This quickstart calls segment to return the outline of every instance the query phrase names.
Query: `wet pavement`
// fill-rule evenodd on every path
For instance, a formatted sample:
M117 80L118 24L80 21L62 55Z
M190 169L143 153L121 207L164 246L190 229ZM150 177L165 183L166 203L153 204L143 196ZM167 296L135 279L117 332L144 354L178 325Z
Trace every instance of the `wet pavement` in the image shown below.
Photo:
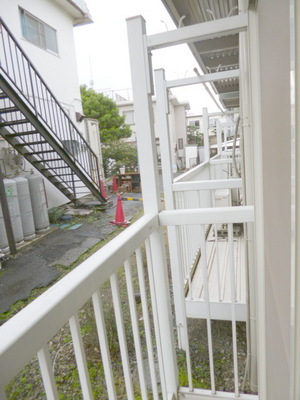
M118 229L125 229L109 223L116 218L116 196L111 195L109 199L111 203L109 207L103 211L97 210L97 203L90 202L89 206L84 206L83 210L92 210L91 214L83 216L67 216L64 214L63 220L56 221L56 224L52 224L49 231L41 235L31 242L27 242L19 249L16 256L3 262L0 272L0 314L10 310L11 306L19 300L27 299L33 289L47 286L56 281L63 272L63 270L78 260L78 258L104 239L111 233ZM126 220L130 221L143 206L140 193L129 194L122 194L122 209Z

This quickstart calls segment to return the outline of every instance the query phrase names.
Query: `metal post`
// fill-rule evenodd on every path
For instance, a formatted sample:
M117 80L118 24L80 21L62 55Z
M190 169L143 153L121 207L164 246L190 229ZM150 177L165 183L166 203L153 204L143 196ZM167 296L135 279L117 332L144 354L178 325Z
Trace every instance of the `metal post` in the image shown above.
M165 72L163 69L155 71L156 100L157 102L157 112L156 125L160 135L159 136L161 152L162 173L165 199L165 206L167 210L172 210L176 208L174 200L174 194L172 188L173 179L172 172L172 161L168 119L168 93L166 89ZM168 226L168 233L171 267L173 286L176 296L174 296L174 302L179 345L183 349L188 349L185 304L185 299L183 286L184 280L182 270L181 256L178 245L179 242L178 233L175 226Z
M205 162L210 160L209 135L209 120L207 108L203 108L203 117L204 135L204 146L205 158Z
M0 199L2 210L5 227L8 240L9 244L10 253L14 256L17 252L14 237L12 227L10 215L5 190L2 171L0 166Z
M142 183L143 201L145 214L157 214L161 209L160 190L159 186L156 151L152 102L152 71L150 57L150 53L148 52L145 21L142 16L127 19L128 38L131 69L134 107L137 138L137 144ZM167 399L170 393L177 397L178 376L171 309L169 285L167 273L166 256L162 232L159 228L150 235L151 252L155 290L155 298L159 331L156 337L160 342L163 363L161 377L164 381L165 392L162 398Z
M217 123L217 152L220 156L222 152L222 136L220 120L218 118Z

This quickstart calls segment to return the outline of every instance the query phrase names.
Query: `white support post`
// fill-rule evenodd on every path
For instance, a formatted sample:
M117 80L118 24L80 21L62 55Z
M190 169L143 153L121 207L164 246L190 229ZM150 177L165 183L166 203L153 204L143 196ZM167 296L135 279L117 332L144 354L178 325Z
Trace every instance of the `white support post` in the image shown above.
M205 158L205 162L209 161L210 157L209 140L209 120L207 108L203 108L203 112L202 110L203 116L204 142L204 148Z
M150 63L149 54L146 43L146 31L145 20L140 16L127 19L128 40L131 69L133 100L138 151L139 159L139 165L141 176L144 209L145 213L151 212L156 213L161 209L160 193L159 184L157 162L157 157L154 128L151 81L152 83L152 72Z
M217 149L218 155L221 155L222 151L222 134L220 121L218 118L216 127L217 131Z
M160 193L157 164L155 139L153 118L151 81L152 73L147 45L146 27L144 19L140 16L127 19L128 39L132 78L133 98L137 138L137 143L139 158L139 164L141 173L144 209L145 214L149 213L153 213L157 214L161 208ZM161 230L157 229L150 235L151 253L153 269L153 276L155 288L155 299L158 315L158 326L161 343L165 388L164 399L167 398L168 393L174 393L177 397L178 377L177 362L176 360L169 286L163 235Z
M166 209L171 210L175 209L173 189L172 186L173 181L172 170L172 165L169 129L168 118L168 95L166 87L165 75L164 70L160 69L155 71L156 100L157 102L157 119L156 123L160 136L161 157L163 182L165 198L165 205ZM179 345L182 348L188 350L185 302L184 289L184 280L183 275L180 249L178 245L179 241L178 232L174 226L168 228L169 249L171 265L172 278L175 296L174 297L174 302Z

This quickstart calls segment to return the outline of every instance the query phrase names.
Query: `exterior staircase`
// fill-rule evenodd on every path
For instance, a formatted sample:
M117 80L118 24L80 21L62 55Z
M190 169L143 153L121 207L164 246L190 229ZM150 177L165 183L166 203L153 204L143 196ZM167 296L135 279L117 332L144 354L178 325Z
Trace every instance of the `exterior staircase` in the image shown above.
M0 134L4 139L72 202L78 201L78 195L90 192L101 202L105 204L106 200L101 193L100 176L97 156L59 103L0 17Z

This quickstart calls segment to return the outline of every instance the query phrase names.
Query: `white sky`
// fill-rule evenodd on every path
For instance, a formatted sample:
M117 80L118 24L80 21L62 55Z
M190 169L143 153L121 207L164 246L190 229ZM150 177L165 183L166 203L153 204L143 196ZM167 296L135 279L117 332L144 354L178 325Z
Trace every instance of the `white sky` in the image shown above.
M94 23L86 26L80 26L75 29L75 39L78 62L79 77L80 83L89 86L92 78L94 90L115 90L131 88L130 68L127 37L126 18L141 14L146 21L147 34L153 34L176 28L160 0L108 0L104 2L100 0L85 0L92 16ZM183 45L153 51L153 69L165 68L167 79L175 79L190 76L196 76L192 69L198 65L187 46ZM190 113L201 114L203 107L207 107L209 112L219 111L215 104L201 85L196 85L188 87L172 90L179 100L189 100L191 108Z

